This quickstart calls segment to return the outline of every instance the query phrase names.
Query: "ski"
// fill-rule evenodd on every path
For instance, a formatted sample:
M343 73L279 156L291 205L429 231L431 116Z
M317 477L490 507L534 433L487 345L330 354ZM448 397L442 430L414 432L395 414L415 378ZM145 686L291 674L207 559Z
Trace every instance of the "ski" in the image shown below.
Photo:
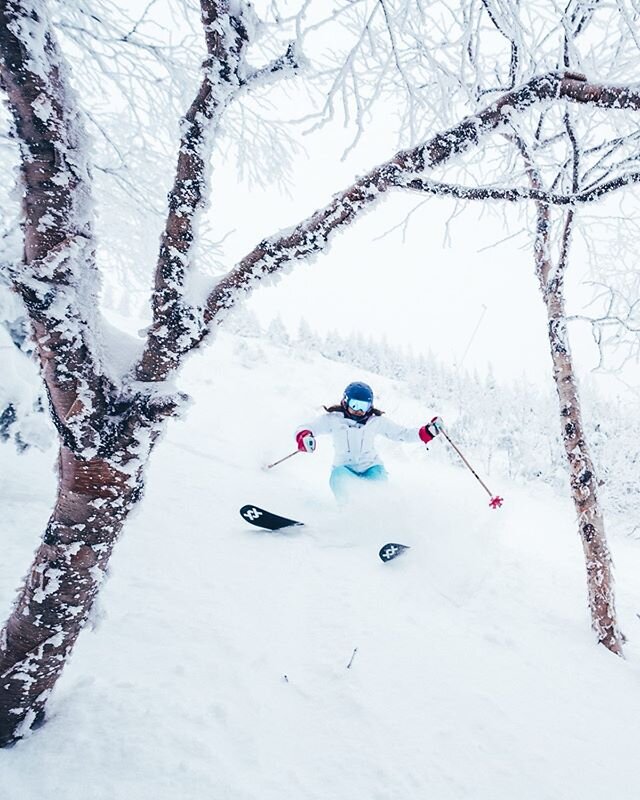
M269 531L276 531L290 527L303 526L302 522L278 515L254 505L245 505L240 509L240 513L244 520L253 525ZM399 543L390 542L384 545L379 551L379 557L385 563L394 559L401 555L405 550L410 549L410 546Z
M385 563L394 559L401 555L405 550L410 549L410 546L398 543L387 543L380 549L379 554L380 559Z
M253 525L268 530L274 531L289 527L305 525L304 523L284 517L278 515L253 505L245 505L240 510L240 514L245 520Z

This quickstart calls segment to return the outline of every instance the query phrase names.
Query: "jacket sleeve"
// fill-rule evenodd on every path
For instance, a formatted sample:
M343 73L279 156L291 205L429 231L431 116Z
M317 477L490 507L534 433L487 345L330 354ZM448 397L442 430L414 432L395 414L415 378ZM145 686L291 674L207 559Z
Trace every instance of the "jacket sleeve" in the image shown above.
M296 435L303 430L310 430L315 435L330 433L332 429L332 423L331 414L326 413L307 421L296 429Z
M421 442L418 427L405 427L398 424L386 417L382 417L380 420L379 433L384 436L395 441L412 442Z

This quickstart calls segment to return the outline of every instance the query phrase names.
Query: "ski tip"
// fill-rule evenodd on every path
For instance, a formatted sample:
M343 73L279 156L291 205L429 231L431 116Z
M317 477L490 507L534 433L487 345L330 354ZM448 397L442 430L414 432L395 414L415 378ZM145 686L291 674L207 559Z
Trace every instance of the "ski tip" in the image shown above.
M394 559L400 555L406 550L410 549L410 546L398 543L387 543L380 549L379 554L380 559L385 563Z
M299 521L290 519L273 513L254 505L245 505L240 509L239 513L246 521L255 526L274 531L290 527L302 526L305 524Z

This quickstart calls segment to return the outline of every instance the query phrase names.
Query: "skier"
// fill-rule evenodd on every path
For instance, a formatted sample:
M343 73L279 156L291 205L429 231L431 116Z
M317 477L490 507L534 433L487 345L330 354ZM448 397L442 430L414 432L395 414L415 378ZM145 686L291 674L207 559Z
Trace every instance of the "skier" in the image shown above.
M404 427L383 416L383 412L373 406L373 392L370 386L361 382L352 382L345 388L341 403L324 408L327 413L316 418L297 430L295 436L299 452L314 452L316 445L315 434L332 433L335 455L329 482L336 499L342 504L346 501L349 484L358 479L373 481L386 480L388 475L374 446L374 438L379 435L398 441L429 443L443 428L442 419L437 416L419 429Z

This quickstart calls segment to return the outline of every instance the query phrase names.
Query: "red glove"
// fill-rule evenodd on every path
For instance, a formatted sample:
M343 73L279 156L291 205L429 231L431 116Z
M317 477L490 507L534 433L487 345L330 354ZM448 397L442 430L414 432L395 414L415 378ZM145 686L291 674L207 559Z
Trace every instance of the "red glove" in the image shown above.
M310 430L306 429L296 433L296 439L299 451L306 452L312 452L315 450L316 444L315 438L313 434Z
M443 422L441 418L436 416L428 423L419 429L419 435L421 440L426 444L433 440L443 429Z

